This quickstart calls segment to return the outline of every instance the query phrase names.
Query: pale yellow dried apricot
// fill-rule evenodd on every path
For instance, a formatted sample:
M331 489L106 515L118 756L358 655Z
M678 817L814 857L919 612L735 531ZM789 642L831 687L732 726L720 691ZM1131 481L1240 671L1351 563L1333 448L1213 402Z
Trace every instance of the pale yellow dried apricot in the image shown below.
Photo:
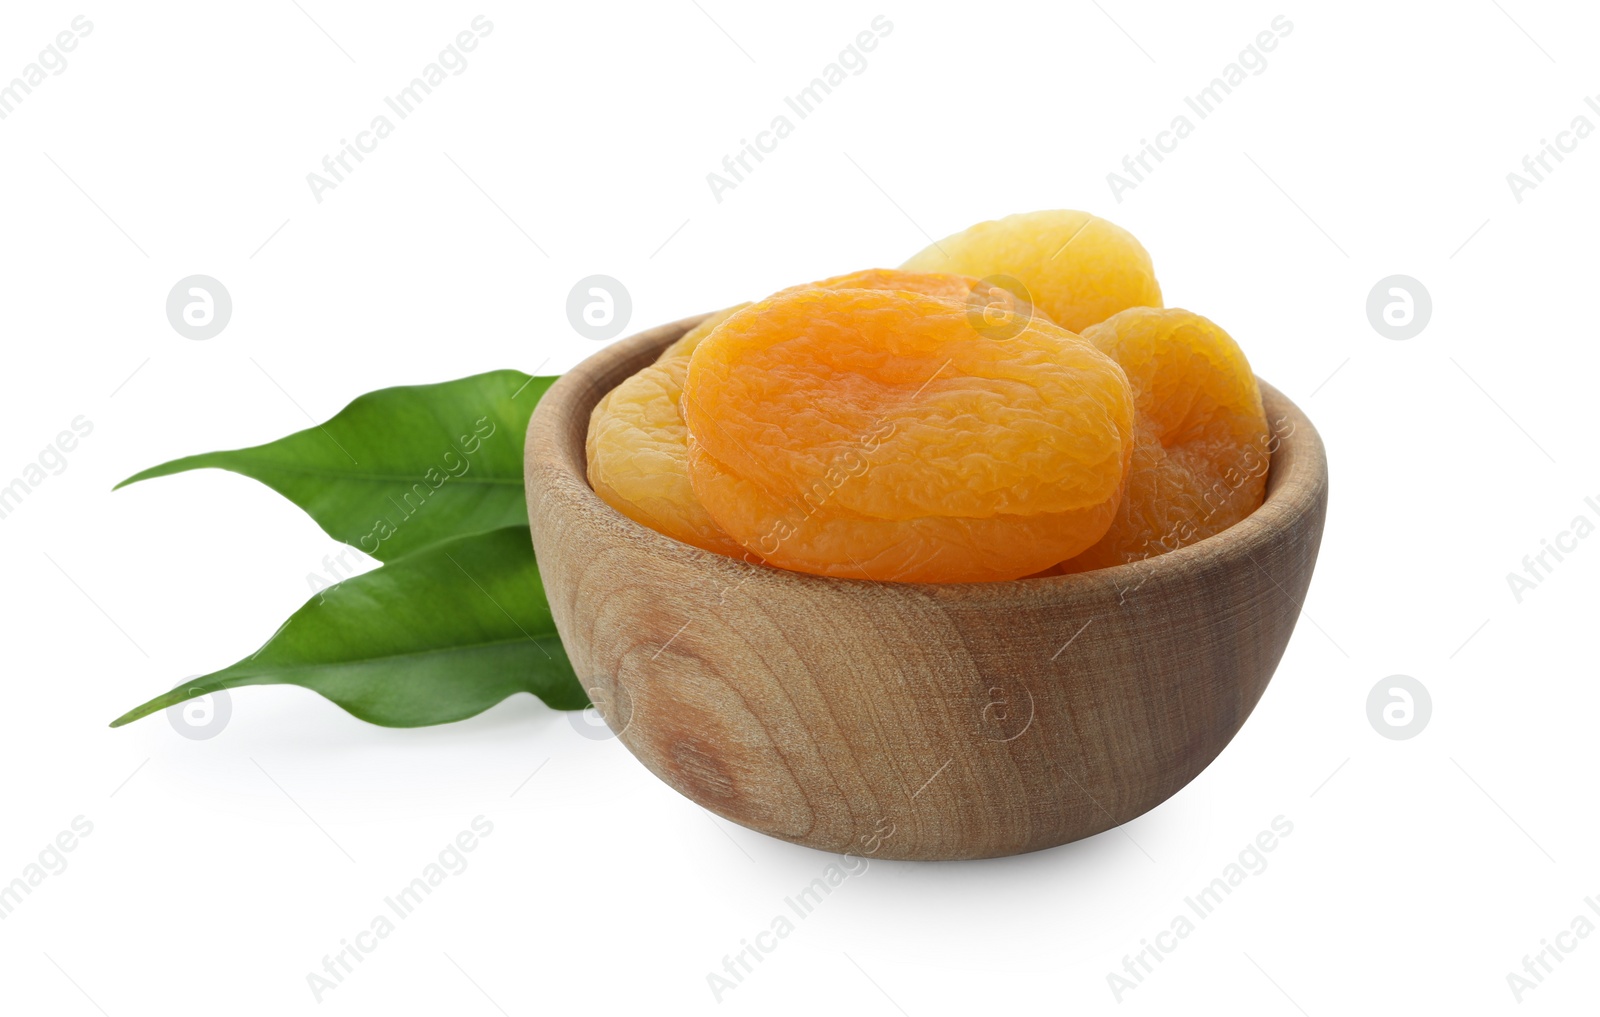
M592 411L586 445L589 483L598 496L615 510L670 537L704 549L733 556L744 555L744 548L730 538L707 514L690 487L687 468L686 428L680 407L681 391L690 357L678 356L647 366L605 395Z
M998 220L983 222L934 243L908 260L902 267L915 272L952 273L992 280L1011 287L1060 326L1076 333L1129 307L1162 307L1162 296L1149 255L1135 237L1119 226L1088 213L1074 210L1050 210L1012 215Z
M744 302L709 315L678 339L667 346L657 358L658 363L677 357L689 357L701 340L732 314L745 307L749 306L749 302Z

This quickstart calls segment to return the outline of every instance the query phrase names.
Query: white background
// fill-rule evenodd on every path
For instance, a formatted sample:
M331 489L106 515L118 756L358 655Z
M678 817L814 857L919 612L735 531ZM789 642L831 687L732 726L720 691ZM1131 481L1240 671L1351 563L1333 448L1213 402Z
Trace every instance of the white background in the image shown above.
M1596 11L1531 0L1434 5L1048 3L751 5L730 0L461 6L266 0L252 5L8 4L0 33L0 81L17 73L81 12L94 30L0 125L0 343L4 358L0 483L9 482L80 414L95 430L0 526L4 611L0 883L16 877L78 815L94 830L0 926L0 1011L61 1014L682 1012L936 1014L1012 1009L1075 1013L1572 1013L1600 990L1600 934L1586 939L1519 1005L1505 977L1600 899L1594 628L1600 538L1583 541L1518 603L1505 578L1600 500L1594 444L1597 135L1516 201L1505 177L1578 115L1600 88ZM877 861L834 893L718 1005L706 980L833 859L717 820L652 778L615 740L595 740L525 695L459 725L405 732L369 727L299 688L239 689L228 728L209 742L181 738L161 715L112 732L105 723L139 701L252 652L301 601L335 543L269 489L214 470L109 491L125 475L181 454L264 442L328 417L360 392L504 367L558 374L598 349L567 324L566 291L583 275L615 275L632 293L634 330L834 273L899 262L928 242L987 217L1046 207L1085 207L1130 228L1151 251L1169 303L1212 316L1319 426L1331 456L1332 496L1322 556L1298 631L1256 712L1224 755L1178 796L1120 830L1028 857L953 865ZM305 179L481 12L495 25L468 63L319 204ZM1294 29L1251 77L1139 186L1114 200L1105 177L1282 13ZM854 75L719 204L704 179L882 13L894 27ZM494 830L453 876L319 1004L306 980L479 814ZM1119 1002L1107 979L1279 815L1294 829L1248 880ZM163 315L167 290L191 273L215 275L232 291L233 322L209 342L180 338ZM1391 674L1413 675L1432 693L1432 722L1411 741L1382 738L1366 718L1368 690ZM1367 291L1395 272L1425 284L1434 315L1416 339L1389 341L1367 323Z

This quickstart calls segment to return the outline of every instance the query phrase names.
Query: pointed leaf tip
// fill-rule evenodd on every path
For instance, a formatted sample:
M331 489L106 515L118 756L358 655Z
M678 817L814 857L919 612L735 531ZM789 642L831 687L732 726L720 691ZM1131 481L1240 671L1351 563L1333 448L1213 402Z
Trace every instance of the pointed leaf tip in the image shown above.
M522 472L523 439L535 404L555 379L501 369L439 384L391 387L359 396L326 422L259 446L186 456L140 471L117 484L112 491L141 481L202 468L220 468L262 482L307 512L330 536L385 562L465 534L486 532L527 521Z
M580 709L589 703L558 638L537 568L528 527L524 524L452 539L351 578L309 599L256 653L224 669L188 681L117 718L110 726L118 727L199 695L244 685L293 684L315 691L363 721L383 726L415 727L456 721L479 714L517 692L530 692L555 709Z

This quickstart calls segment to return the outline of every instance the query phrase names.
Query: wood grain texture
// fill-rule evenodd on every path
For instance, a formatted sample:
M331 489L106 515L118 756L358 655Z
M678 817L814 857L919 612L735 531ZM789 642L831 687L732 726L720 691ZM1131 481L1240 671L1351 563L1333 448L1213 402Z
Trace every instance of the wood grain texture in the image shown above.
M584 441L591 410L599 398L699 320L698 316L622 339L588 359L548 390L529 424L525 475L534 544L558 629L579 677L621 740L652 772L687 797L730 820L776 837L831 851L910 859L954 859L1009 855L1067 843L1130 821L1175 794L1211 762L1237 732L1266 688L1296 623L1317 555L1326 508L1327 468L1321 440L1299 408L1263 382L1268 419L1282 438L1272 458L1265 502L1255 514L1220 535L1147 561L1078 575L982 584L913 585L830 579L747 564L679 543L625 518L598 499L587 484Z

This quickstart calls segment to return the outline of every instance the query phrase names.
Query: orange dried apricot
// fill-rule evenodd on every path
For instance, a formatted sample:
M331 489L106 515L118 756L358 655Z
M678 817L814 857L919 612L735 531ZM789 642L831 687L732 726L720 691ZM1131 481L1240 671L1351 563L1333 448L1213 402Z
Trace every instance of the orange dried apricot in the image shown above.
M747 301L734 306L712 313L678 339L666 347L657 359L658 363L677 357L689 357L701 340L731 315L742 308L749 306Z
M1026 576L1080 552L1101 538L1114 514L1133 444L1133 400L1121 368L1091 344L1037 315L1003 342L974 329L964 306L948 299L905 291L806 287L782 292L728 317L695 349L684 384L683 409L688 431L690 483L704 508L731 537L775 566L822 575L914 582L998 581Z
M1138 240L1119 226L1083 211L1049 210L1018 214L977 224L931 245L908 260L901 268L918 272L954 273L988 279L1010 286L1059 325L1076 333L1129 307L1162 307L1162 295L1148 254Z
M970 277L950 274L875 268L850 273L792 287L780 292L810 288L896 290L919 293L948 299L968 306L973 313L975 325L997 331L1015 327L1017 323L1034 313L1026 300L999 286ZM735 312L749 306L747 301L709 315L658 355L658 362L677 356L690 356L702 339Z
M1268 466L1269 434L1258 383L1241 349L1226 332L1203 316L1181 309L1134 308L1119 313L1081 334L1125 370L1135 402L1135 440L1126 489L1110 528L1093 547L1057 568L1061 572L1078 572L1132 562L1181 547L1226 529L1251 514L1263 501Z
M654 363L629 378L602 399L592 412L586 447L590 484L600 498L627 517L683 542L726 555L753 557L718 526L699 504L689 484L685 425L679 405L682 385L690 357L700 342L733 314L750 305L745 303L714 313L669 345ZM792 288L855 288L918 292L963 303L975 325L1000 337L1033 314L1026 304L1008 292L981 285L978 280L950 275L912 273L889 269L871 269Z
M1039 312L1023 297L991 281L956 274L932 272L912 272L899 269L869 269L791 288L783 292L811 288L889 290L918 293L947 300L965 307L969 326L990 338L1003 340L1011 337Z

